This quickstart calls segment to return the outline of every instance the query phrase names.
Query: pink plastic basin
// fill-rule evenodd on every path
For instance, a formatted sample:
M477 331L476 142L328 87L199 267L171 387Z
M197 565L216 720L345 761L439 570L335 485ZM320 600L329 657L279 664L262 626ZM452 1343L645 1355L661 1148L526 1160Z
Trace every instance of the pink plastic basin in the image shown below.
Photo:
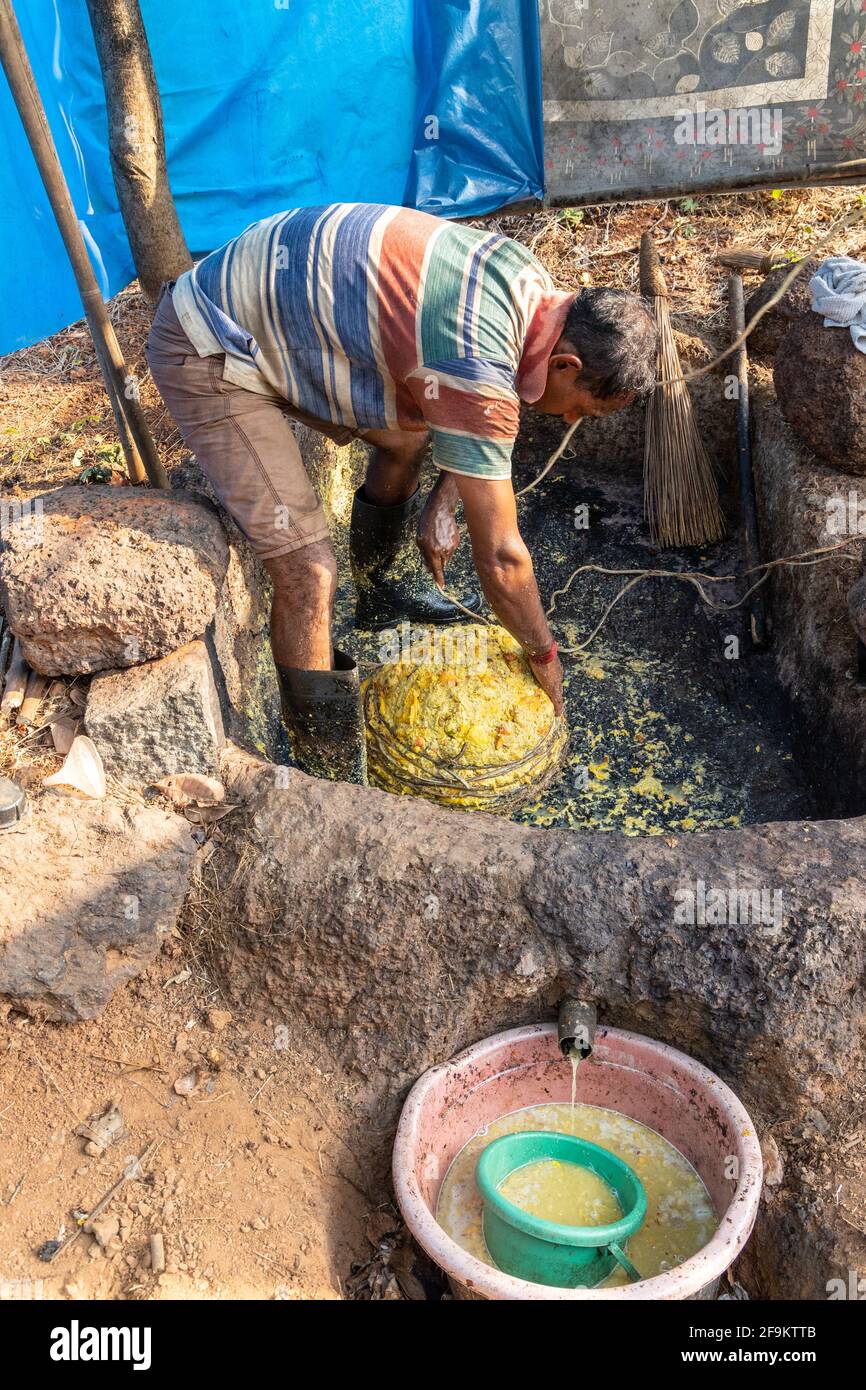
M718 1280L746 1243L756 1218L762 1183L762 1159L753 1123L734 1093L706 1067L666 1045L618 1029L599 1029L592 1056L577 1069L577 1101L614 1109L657 1130L693 1164L706 1185L721 1223L703 1250L670 1271L629 1286L606 1289L557 1290L518 1279L491 1268L465 1251L435 1222L435 1209L441 1185L452 1159L480 1129L506 1113L537 1103L569 1101L571 1093L571 1068L559 1052L555 1024L541 1024L510 1030L487 1039L426 1072L415 1084L404 1106L395 1142L393 1168L396 1195L405 1220L415 1239L447 1274L458 1298L502 1300L673 1300L714 1297Z

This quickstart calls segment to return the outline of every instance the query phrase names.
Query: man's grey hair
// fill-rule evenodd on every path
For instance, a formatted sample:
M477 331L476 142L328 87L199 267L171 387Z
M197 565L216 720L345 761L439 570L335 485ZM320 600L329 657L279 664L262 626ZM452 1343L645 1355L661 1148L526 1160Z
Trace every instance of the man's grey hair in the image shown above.
M652 388L656 378L658 336L655 323L646 300L627 291L611 288L583 288L577 295L567 315L563 335L576 350L583 364L582 377L596 399L606 399L627 393L646 395Z

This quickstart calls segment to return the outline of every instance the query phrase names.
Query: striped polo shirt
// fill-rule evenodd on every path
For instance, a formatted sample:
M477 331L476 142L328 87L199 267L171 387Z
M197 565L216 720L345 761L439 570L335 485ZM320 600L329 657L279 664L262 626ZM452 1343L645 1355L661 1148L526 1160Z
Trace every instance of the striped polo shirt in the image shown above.
M251 390L278 397L316 420L352 429L430 430L435 464L447 471L493 479L508 479L521 401L536 401L544 392L549 355L561 334L573 295L555 290L547 272L525 247L495 232L457 225L417 211L381 205L335 204L287 211L256 223L178 278L172 299L180 321L200 357L225 352L224 378Z

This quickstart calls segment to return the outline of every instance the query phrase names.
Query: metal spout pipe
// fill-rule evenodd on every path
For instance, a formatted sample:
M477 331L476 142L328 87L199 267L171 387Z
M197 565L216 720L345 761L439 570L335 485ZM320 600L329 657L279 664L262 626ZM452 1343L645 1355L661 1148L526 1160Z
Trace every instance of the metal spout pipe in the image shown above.
M575 1056L585 1060L593 1050L597 1024L597 1011L594 1004L567 995L560 1004L558 1014L558 1037L560 1050L565 1057Z

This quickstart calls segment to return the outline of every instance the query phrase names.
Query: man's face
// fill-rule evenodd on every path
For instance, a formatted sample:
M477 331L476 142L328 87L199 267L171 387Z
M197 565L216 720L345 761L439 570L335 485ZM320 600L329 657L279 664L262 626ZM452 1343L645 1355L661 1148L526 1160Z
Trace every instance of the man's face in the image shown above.
M534 408L546 414L560 415L569 425L586 416L603 416L622 409L632 403L635 397L631 392L604 399L595 397L583 378L583 364L578 354L566 343L561 342L549 359L547 381L544 393L534 404Z

